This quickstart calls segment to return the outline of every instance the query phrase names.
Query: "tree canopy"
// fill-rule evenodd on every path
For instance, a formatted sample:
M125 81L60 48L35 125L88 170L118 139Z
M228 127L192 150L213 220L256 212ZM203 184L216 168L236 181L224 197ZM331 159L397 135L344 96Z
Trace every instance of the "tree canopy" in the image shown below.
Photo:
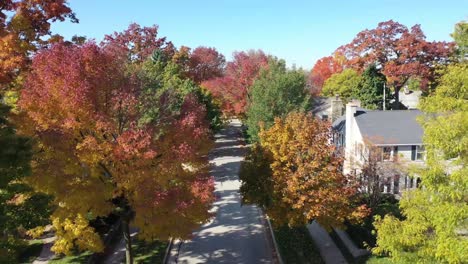
M36 189L54 196L55 211L52 216L54 228L58 237L52 249L56 252L69 254L75 245L82 250L99 251L103 250L100 238L89 225L89 221L99 216L105 216L112 212L119 214L125 224L130 224L139 228L139 236L144 239L176 237L186 237L198 226L210 217L208 210L212 200L213 183L208 174L208 162L206 156L210 143L210 132L205 118L206 110L193 94L188 93L181 102L179 111L169 116L158 115L141 122L150 109L139 107L150 104L165 110L164 105L174 103L163 96L146 96L144 87L135 76L126 74L126 59L91 42L79 46L60 43L38 53L35 57L19 101L21 124L20 131L36 140L32 175L28 181Z
M262 69L268 66L268 58L260 49L259 51L251 50L247 52L235 52L233 55L233 60L227 63L225 73L223 77L212 79L202 83L202 86L211 92L215 98L217 98L221 101L223 111L228 114L244 115L247 109L251 99L251 87L255 79L259 76L261 69Z
M326 80L334 74L339 73L343 71L344 67L343 63L344 57L337 54L333 55L335 56L330 56L324 57L318 60L313 67L309 75L309 83L312 95L319 95L322 91L323 86Z
M52 42L59 40L60 36L52 36L50 31L51 23L58 20L63 21L68 18L73 22L78 22L75 15L69 7L66 0L48 1L50 0L22 0L18 1L8 0L2 0L0 11L0 91L9 87L20 73L29 65L30 59L30 54Z
M353 69L346 69L341 72L334 74L328 79L326 80L322 91L322 95L331 97L332 96L338 95L346 102L352 99L358 89L362 79L361 75Z
M386 76L388 85L393 89L397 105L399 101L398 93L410 77L418 77L421 81L421 85L423 89L428 87L429 82L433 81L433 75L434 66L438 64L444 64L448 62L453 49L453 43L441 42L431 42L427 41L425 36L419 25L414 25L409 29L405 26L392 20L379 23L375 29L367 29L358 33L351 43L339 47L336 52L343 54L346 58L346 66L354 68L361 72L374 62L377 66L382 68L382 73Z
M375 224L377 231L377 246L374 251L380 254L388 254L395 262L433 263L431 262L464 263L468 257L468 241L466 237L468 210L467 200L468 194L467 162L468 158L468 139L466 131L468 131L468 67L466 63L449 65L444 71L434 94L421 101L421 109L427 114L421 120L424 130L424 140L426 151L426 166L416 172L421 178L422 188L406 193L401 200L400 204L405 220L399 220L392 216L387 216L382 219L378 218Z
M306 88L306 82L304 73L299 70L288 70L283 60L270 59L268 69L263 70L252 86L251 91L251 101L246 116L246 123L248 127L247 131L252 141L257 141L261 125L268 129L273 123L275 117L283 117L292 111L305 111L309 105L309 94Z
M356 186L352 179L342 174L341 167L341 158L335 154L335 148L329 141L331 131L328 122L315 119L309 114L298 112L293 112L283 118L277 117L271 127L260 132L260 143L256 143L242 166L241 173L242 186L241 190L245 202L257 204L265 208L268 215L279 225L301 226L315 220L328 229L342 225L345 220L357 221L368 213L366 207L354 205L356 190Z
M361 76L361 79L356 89L353 94L355 98L361 100L361 107L372 110L377 109L383 110L384 94L384 88L385 90L385 101L386 109L389 109L389 103L392 96L388 87L389 86L385 86L386 81L386 77L380 72L374 64L372 64L365 70Z

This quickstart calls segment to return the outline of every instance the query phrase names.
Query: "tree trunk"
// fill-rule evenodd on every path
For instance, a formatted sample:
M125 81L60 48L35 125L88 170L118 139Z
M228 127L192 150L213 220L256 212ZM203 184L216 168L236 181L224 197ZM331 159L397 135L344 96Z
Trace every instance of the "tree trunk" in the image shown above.
M130 232L129 223L129 219L126 219L124 216L122 219L122 227L123 235L125 240L126 254L126 264L133 264L133 257L132 250L131 245L132 247Z
M396 110L400 109L399 93L400 89L399 87L398 90L395 86L394 101L394 103L393 104L395 108L394 110Z

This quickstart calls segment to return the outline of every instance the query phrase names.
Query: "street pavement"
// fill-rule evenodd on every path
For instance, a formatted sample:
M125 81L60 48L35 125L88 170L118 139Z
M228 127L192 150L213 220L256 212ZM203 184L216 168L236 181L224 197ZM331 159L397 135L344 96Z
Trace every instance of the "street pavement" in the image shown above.
M241 198L239 192L240 182L238 177L239 169L245 153L245 148L242 143L241 124L239 120L232 120L216 137L216 145L210 155L213 166L212 174L215 179L216 188L215 193L217 199L211 211L216 215L212 220L193 233L193 238L189 241L177 241L173 246L167 263L253 263L276 263L274 256L271 237L266 225L265 217L258 207L249 205L241 205Z

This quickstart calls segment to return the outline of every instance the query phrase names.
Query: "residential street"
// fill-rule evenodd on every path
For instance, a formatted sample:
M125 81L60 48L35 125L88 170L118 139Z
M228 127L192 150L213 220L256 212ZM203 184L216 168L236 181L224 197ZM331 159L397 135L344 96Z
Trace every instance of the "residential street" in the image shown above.
M168 262L173 263L275 263L272 243L269 231L265 226L266 221L260 209L254 206L241 205L241 200L239 192L240 182L238 176L240 165L245 152L242 144L241 124L239 120L232 120L216 137L216 146L210 155L213 166L212 174L215 178L216 184L215 194L217 199L212 210L216 215L214 219L195 232L193 240L175 243Z

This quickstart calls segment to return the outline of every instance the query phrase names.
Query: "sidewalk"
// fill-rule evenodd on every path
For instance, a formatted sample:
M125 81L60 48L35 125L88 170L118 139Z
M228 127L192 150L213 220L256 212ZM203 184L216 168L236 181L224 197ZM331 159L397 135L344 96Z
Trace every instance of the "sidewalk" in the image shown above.
M56 239L56 237L55 236L51 236L43 239L42 240L44 243L44 245L40 253L39 257L35 258L37 259L33 261L32 264L45 264L49 262L55 255L54 252L51 251L51 247L52 247L54 242Z
M320 226L315 220L312 224L307 225L307 228L311 236L320 252L322 258L326 264L346 264L348 263L337 246L336 245L325 229Z
M125 258L126 248L125 239L122 237L117 244L113 249L113 253L107 256L103 261L103 263L108 264L118 264L123 263L125 262ZM135 237L139 231L135 228L130 228L130 235L132 239L132 241L135 241Z

